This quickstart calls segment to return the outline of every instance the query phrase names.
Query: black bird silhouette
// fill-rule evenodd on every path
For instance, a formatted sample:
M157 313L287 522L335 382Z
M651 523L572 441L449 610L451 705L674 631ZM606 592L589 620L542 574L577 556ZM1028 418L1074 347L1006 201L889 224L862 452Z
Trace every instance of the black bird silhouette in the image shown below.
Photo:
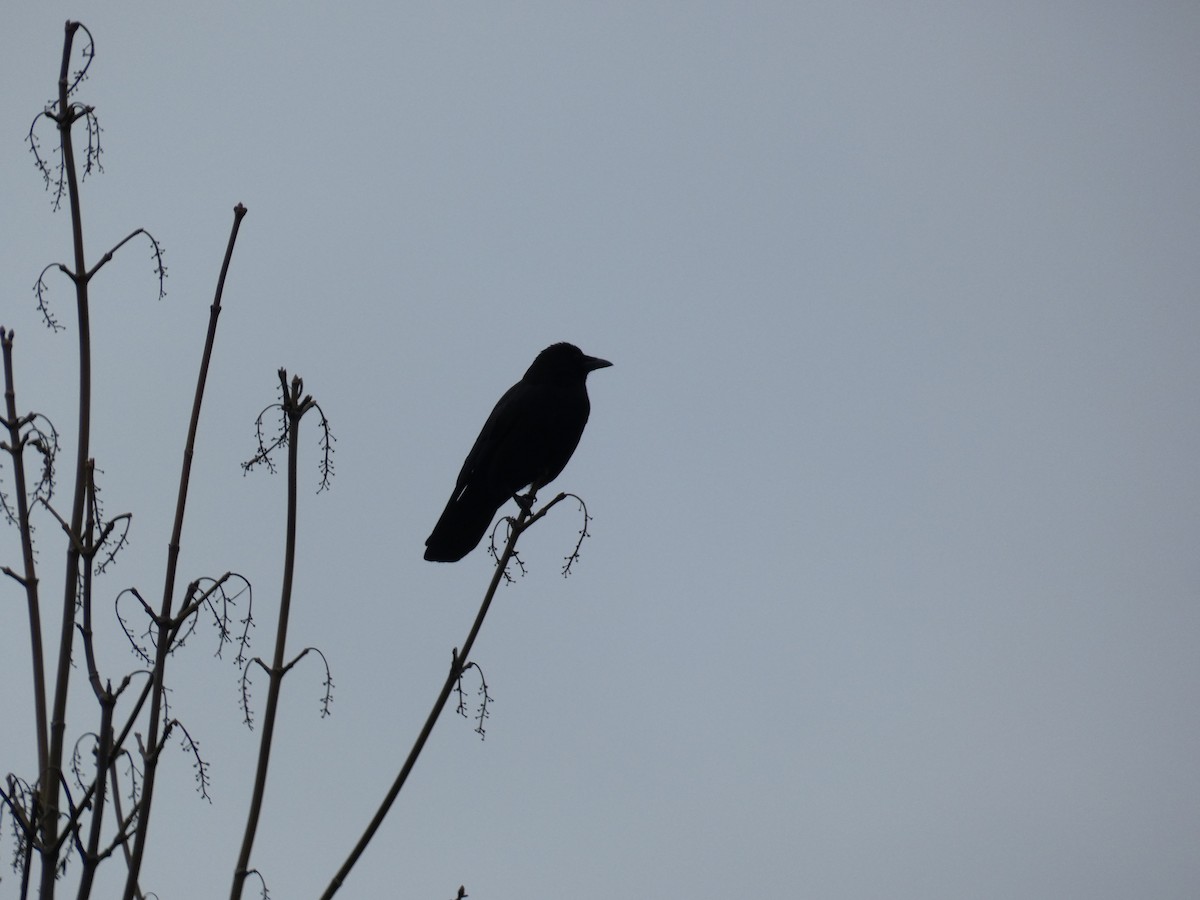
M500 506L528 485L534 494L560 474L577 446L589 416L590 404L586 389L587 373L611 365L608 361L586 355L571 343L557 343L546 348L538 355L523 377L504 394L489 416L462 467L454 491L427 541L424 557L428 561L457 562L478 545Z

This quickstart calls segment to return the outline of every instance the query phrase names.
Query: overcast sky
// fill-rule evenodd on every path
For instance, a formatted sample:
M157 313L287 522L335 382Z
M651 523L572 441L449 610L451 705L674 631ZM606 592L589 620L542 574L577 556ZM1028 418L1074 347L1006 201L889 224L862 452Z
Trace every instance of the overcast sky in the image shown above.
M69 258L69 218L53 213L23 138L55 87L65 18L84 18L98 56L79 95L101 118L105 173L85 182L85 228L92 261L138 225L166 247L168 298L158 302L146 244L129 244L94 284L97 456L109 511L134 511L132 545L98 589L159 591L195 370L234 203L249 207L229 277L199 443L180 580L238 570L255 584L254 652L269 656L278 603L285 479L238 469L254 450L253 417L276 397L278 366L303 375L337 434L334 489L317 497L317 431L306 421L298 583L288 646L319 645L337 683L331 719L319 718L322 671L306 661L287 677L255 863L277 900L317 896L340 864L397 771L468 628L491 569L482 549L451 566L423 562L423 544L486 413L546 344L567 339L615 364L591 375L592 422L557 486L583 495L595 520L573 575L560 577L579 519L564 507L525 537L526 576L502 591L474 651L495 698L484 742L451 714L442 719L406 790L340 896L451 899L461 883L474 900L785 897L877 900L1196 898L1200 893L1200 13L1197 3L126 3L9 5L0 39L0 321L17 332L18 400L53 417L72 456L75 331L71 291L59 276L50 295L67 334L41 327L30 287L45 264ZM223 895L240 843L258 736L242 727L235 667L211 657L211 634L173 661L173 706L212 765L212 804L195 796L188 755L172 751L161 774L144 887L163 899ZM0 583L1 771L33 775L28 649L22 594ZM100 663L114 678L137 665L107 614ZM42 514L42 578L60 586L62 541ZM79 703L71 736L96 727L90 705ZM17 560L16 533L0 536L4 564ZM5 869L0 898L14 897L18 881Z

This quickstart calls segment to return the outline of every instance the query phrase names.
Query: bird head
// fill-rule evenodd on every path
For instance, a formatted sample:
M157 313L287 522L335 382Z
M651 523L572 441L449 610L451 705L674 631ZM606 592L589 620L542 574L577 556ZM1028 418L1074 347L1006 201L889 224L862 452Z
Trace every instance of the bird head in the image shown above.
M589 372L613 365L609 361L584 354L578 347L569 343L564 342L553 344L540 352L526 373L525 380L534 381L559 381L577 379L584 380Z

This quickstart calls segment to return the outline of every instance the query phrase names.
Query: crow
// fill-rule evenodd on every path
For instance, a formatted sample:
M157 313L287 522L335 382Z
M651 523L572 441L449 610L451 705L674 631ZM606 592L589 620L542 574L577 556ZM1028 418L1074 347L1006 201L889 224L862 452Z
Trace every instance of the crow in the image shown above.
M453 493L427 541L424 557L428 561L453 562L461 559L478 545L501 505L528 485L533 495L561 473L578 444L591 410L585 382L590 371L613 365L606 360L588 356L571 343L556 343L541 351L520 381L511 387L496 404L462 466Z

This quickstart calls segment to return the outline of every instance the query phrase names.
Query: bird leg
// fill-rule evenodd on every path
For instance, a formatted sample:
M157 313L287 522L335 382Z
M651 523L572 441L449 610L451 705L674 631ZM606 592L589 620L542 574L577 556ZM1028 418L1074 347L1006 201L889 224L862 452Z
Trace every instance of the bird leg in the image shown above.
M513 499L524 512L529 512L536 501L536 488L532 486L530 490L527 494L514 493Z
M513 498L518 505L523 511L528 512L532 509L533 505L536 501L538 492L545 482L541 480L535 480L530 483L528 492L523 495L514 492Z

